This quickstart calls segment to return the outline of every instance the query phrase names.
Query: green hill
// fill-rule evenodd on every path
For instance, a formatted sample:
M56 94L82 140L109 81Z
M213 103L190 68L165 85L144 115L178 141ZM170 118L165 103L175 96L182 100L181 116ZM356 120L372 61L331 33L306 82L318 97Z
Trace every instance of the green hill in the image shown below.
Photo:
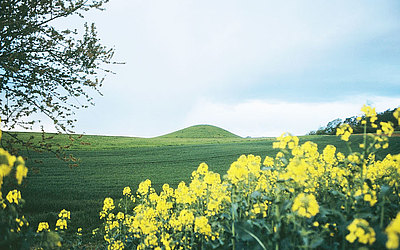
M162 138L240 138L240 136L234 134L221 128L215 126L209 125L197 125L186 128L185 128L159 137Z

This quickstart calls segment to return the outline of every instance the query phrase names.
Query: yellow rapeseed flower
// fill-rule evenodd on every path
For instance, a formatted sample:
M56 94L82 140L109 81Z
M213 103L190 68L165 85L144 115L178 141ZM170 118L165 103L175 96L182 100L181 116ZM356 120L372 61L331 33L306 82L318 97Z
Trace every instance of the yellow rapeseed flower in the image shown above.
M124 245L122 241L121 240L117 240L112 243L113 244L108 245L107 249L110 250L119 250L124 249Z
M396 217L396 218L392 220L390 224L386 227L385 231L387 235L388 239L388 240L386 243L386 247L389 249L397 249L399 246L400 226L400 212L399 212Z
M70 219L70 211L68 211L64 209L62 210L61 210L58 216L60 218L66 219Z
M228 171L227 170L227 175L232 184L236 184L244 180L248 177L249 172L248 168L244 165L243 165L236 161L237 162L232 163Z
M125 213L119 212L118 211L117 217L116 215L117 220L124 220L125 215L123 214Z
M197 171L198 174L205 175L208 171L208 165L205 163L201 163L198 168Z
M268 167L272 167L274 164L274 159L272 157L266 156L264 161L263 164L264 166Z
M183 209L180 213L178 219L181 225L188 226L192 225L194 220L194 216L192 212L186 209Z
M157 246L157 242L158 240L156 235L152 234L149 235L148 234L144 241L145 246L152 248L154 248L154 246Z
M390 137L393 134L394 130L394 129L391 122L380 122L380 123L382 130L384 133L385 134Z
M164 196L166 197L173 196L174 192L173 188L170 187L169 184L163 184L162 189L163 190L161 195L160 193L160 196Z
M130 196L131 194L131 188L129 187L125 187L123 190L123 195L126 196Z
M49 231L49 227L48 222L40 222L38 225L37 233L38 233L42 231Z
M361 110L365 115L367 117L376 117L377 114L376 113L375 108L373 108L369 106L363 105L363 108L362 106Z
M20 191L16 190L12 190L11 192L10 190L6 197L6 199L7 199L9 203L13 203L18 204L20 199L21 199L21 195Z
M357 218L353 220L353 222L346 228L350 231L349 232L348 236L347 234L345 239L351 243L358 239L358 243L359 242L363 244L370 244L370 245L374 243L376 239L375 237L375 233L374 229L370 227L368 222L366 220Z
M331 164L335 163L336 161L335 155L336 149L336 147L332 145L328 145L324 148L323 153L323 158L326 163Z
M195 202L196 201L196 197L190 190L182 180L175 191L174 195L176 199L176 203L179 204L181 203L186 204L191 204Z
M212 232L210 224L208 223L208 219L204 216L198 216L200 217L196 217L195 222L195 226L194 228L195 232L205 235L211 235Z
M58 229L62 230L67 229L67 220L63 218L61 218L57 220L56 225L56 229L54 230L60 230Z
M204 182L209 185L217 185L221 183L221 179L219 174L217 173L213 173L211 170L210 172L206 172L208 173L204 176Z
M18 164L16 168L16 178L18 182L18 184L21 184L23 179L23 178L27 176L28 169L25 165L25 163L22 157L19 156L17 159L17 164Z
M0 149L0 183L1 185L2 178L5 176L9 175L9 174L11 171L17 158L5 150L1 148Z
M316 215L319 211L319 206L314 195L313 194L309 194L307 195L303 193L301 193L295 198L292 206L292 210L293 212L297 212L300 216L309 218Z
M400 125L400 108L398 108L393 112L393 116L398 120L398 124Z
M273 143L273 148L285 149L287 147L292 150L293 149L298 146L299 139L295 136L292 136L288 133L283 133L281 136L276 138L279 141Z
M114 204L113 199L108 197L109 198L105 198L103 206L103 211L105 211L106 212L111 210L115 208Z
M338 129L337 127L336 135L338 136L341 135L341 139L344 141L348 141L350 136L353 132L353 130L350 126L350 125L345 123L345 124L340 125Z
M172 240L169 234L167 233L163 233L161 237L161 241L163 244L166 250L171 250L173 246L172 245Z
M149 193L151 185L151 181L148 179L146 180L145 181L140 183L139 186L138 191L137 189L138 194L143 196Z

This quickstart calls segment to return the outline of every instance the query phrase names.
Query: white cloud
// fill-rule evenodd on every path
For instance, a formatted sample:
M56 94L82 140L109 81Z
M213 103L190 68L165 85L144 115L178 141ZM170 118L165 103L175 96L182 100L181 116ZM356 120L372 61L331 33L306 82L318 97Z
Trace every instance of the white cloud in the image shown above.
M332 102L309 103L305 102L299 103L279 101L257 100L251 100L234 104L221 103L204 100L199 101L187 117L185 122L185 126L200 124L210 124L219 126L241 136L263 137L268 136L278 136L284 132L288 132L297 135L304 135L312 130L316 130L320 126L325 126L328 122L338 118L345 118L361 114L360 108L366 103L376 107L377 112L381 112L396 107L400 106L400 98L376 97L366 97L360 96L349 99Z
M393 1L380 1L378 5L375 0L355 1L338 0L318 2L313 0L293 1L192 0L114 0L107 3L105 12L88 12L86 21L96 23L101 42L116 49L115 60L127 63L111 67L117 74L106 77L102 91L104 97L95 96L96 106L76 113L78 120L76 131L97 134L146 136L150 137L173 131L186 126L202 123L217 125L243 136L275 136L286 131L298 134L304 134L319 127L336 118L355 115L368 98L359 97L331 102L312 103L312 101L324 99L336 99L340 96L364 93L399 96L399 76L396 72L400 56L398 46L400 25L399 4ZM398 101L392 103L385 99L369 97L380 105L387 104L387 108L398 105ZM293 99L297 94L304 103L279 100L264 100L269 97ZM74 27L82 21L73 21L62 24ZM385 91L377 92L378 87Z
M275 137L285 132L297 135L303 135L322 126L337 118L345 118L362 114L360 110L364 104L370 105L380 112L400 106L400 98L368 96L355 96L351 98L330 102L291 102L276 100L250 100L233 103L218 102L207 99L200 99L191 107L153 107L145 108L146 112L138 116L125 115L115 120L115 114L111 112L93 113L87 109L78 121L77 133L82 133L104 135L120 135L129 136L152 137L161 135L194 125L207 124L218 126L243 137L249 136L256 137ZM42 124L47 132L55 132L51 122L45 119ZM125 107L122 111L129 115L129 109L135 109L138 114L143 107ZM34 126L33 131L40 131L40 126ZM114 103L114 107L121 106Z
M334 1L319 3L312 1L291 1L287 2L263 1L246 2L238 1L182 1L178 0L166 1L136 1L116 0L110 2L106 11L93 16L104 42L115 46L117 50L116 57L128 65L117 69L119 82L111 87L120 90L130 90L134 93L144 93L150 91L157 96L167 93L173 95L203 93L217 85L230 88L233 84L248 85L257 84L253 82L236 82L237 77L247 79L253 76L283 75L305 70L324 61L328 61L329 56L346 47L356 46L359 42L373 38L391 30L396 26L389 2L383 2L378 5L372 2L362 2Z

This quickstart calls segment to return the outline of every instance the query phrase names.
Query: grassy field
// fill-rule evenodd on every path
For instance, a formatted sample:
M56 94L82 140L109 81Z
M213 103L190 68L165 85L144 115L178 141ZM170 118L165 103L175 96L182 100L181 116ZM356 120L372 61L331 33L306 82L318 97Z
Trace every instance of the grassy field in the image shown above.
M79 144L71 148L69 152L80 159L80 167L69 169L66 164L47 153L40 154L30 152L27 164L28 168L37 167L39 171L30 171L24 186L21 190L26 203L24 210L34 225L40 221L48 221L54 225L58 212L64 208L71 211L72 227L83 227L85 232L89 232L101 224L97 213L101 210L103 198L108 197L118 198L122 196L122 190L125 186L129 186L135 191L140 182L150 178L155 189L159 190L164 183L168 183L175 188L180 181L189 181L191 174L201 162L205 162L209 165L209 169L223 175L228 169L231 163L237 159L241 154L254 154L262 157L275 155L278 151L272 148L273 138L255 138L243 139L226 131L208 127L200 126L188 130L188 135L180 131L162 137L152 138L113 137L105 136L86 136L82 138L87 145ZM317 142L321 151L328 144L333 144L342 152L347 153L345 145L337 136L302 136L299 142L312 141ZM394 137L390 139L391 149L382 153L400 153L400 137ZM207 130L212 129L208 133L209 137L194 138L195 129L201 129L203 134L207 134ZM360 135L353 136L354 146L363 139ZM67 136L61 135L54 139L60 142L67 141ZM24 133L20 136L39 136L38 134ZM41 164L35 163L35 160L43 160Z

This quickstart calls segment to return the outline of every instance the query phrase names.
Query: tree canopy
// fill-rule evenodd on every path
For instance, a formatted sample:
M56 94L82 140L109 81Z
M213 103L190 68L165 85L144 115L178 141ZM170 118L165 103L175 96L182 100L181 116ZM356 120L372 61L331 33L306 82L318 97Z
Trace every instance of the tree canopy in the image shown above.
M93 103L92 96L93 92L101 94L99 90L104 77L109 71L103 68L103 65L111 63L114 50L102 45L97 35L95 24L82 23L82 27L72 27L64 28L72 16L84 17L85 12L92 9L103 10L103 5L109 0L0 0L0 115L5 132L18 128L31 129L34 124L41 124L45 116L51 120L58 132L71 133L74 126L74 114L77 109L84 108ZM19 143L27 147L42 151L52 151L54 145L48 143L48 136L43 135L41 142L21 141L16 134L8 133L12 136L2 138L2 142L4 147L4 138L11 138L12 143ZM62 157L60 147L55 153ZM10 141L6 142L10 145Z
M57 130L68 132L73 126L74 121L73 116L77 109L86 107L93 102L88 92L89 88L98 92L102 82L101 72L108 72L100 67L105 63L109 63L113 55L113 49L109 49L100 44L94 24L84 24L84 31L80 33L73 27L65 29L57 29L53 24L55 20L67 22L69 16L78 15L83 18L83 13L91 9L101 9L107 0L0 0L0 93L1 97L0 101L2 122L5 129L13 129L18 127L29 128L40 119L31 115L38 113L42 113L52 120Z
M330 122L324 127L319 128L318 130L309 132L308 135L335 135L337 129L340 125L344 123L349 124L352 128L355 134L360 134L364 132L364 127L361 121L357 119L357 116L353 116L347 118L343 120L338 118ZM391 122L393 126L394 130L398 131L400 128L396 119L393 115L396 109L389 109L383 112L377 113L377 119L376 124L380 124L380 122ZM367 122L366 133L372 133L376 132L376 128L372 127L370 122Z

